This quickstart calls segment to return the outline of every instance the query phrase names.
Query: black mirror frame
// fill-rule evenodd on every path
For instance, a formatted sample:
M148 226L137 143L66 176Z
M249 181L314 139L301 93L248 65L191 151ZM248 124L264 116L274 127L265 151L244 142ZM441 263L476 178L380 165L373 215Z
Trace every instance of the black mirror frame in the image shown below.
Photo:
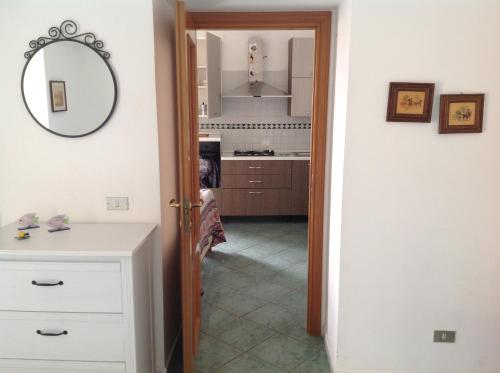
M59 27L55 26L50 28L48 32L48 36L42 36L29 42L29 47L32 49L24 53L24 56L27 60L22 72L21 81L21 87L22 97L27 110L36 123L49 132L58 136L69 138L77 138L90 135L99 130L108 122L114 112L117 103L118 93L116 78L114 73L108 60L111 56L109 52L102 50L104 43L96 38L95 34L89 32L76 35L78 28L76 22L69 20L64 20ZM109 114L99 126L87 133L79 135L65 135L51 130L43 125L34 115L31 111L27 103L24 90L24 79L26 70L32 58L38 51L51 44L62 41L70 41L82 44L96 53L103 61L106 65L111 75L114 88L114 100Z

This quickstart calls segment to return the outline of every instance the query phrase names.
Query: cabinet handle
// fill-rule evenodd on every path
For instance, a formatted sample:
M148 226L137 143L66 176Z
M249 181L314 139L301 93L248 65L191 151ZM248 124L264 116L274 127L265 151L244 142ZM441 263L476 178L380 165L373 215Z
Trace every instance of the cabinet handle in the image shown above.
M262 181L256 180L250 180L249 183L262 183Z
M250 191L250 192L247 193L251 194L263 194L263 192L255 192Z
M44 283L38 282L34 280L32 281L32 285L39 286L60 286L64 285L64 282L62 281L57 282L53 283Z
M36 332L38 335L51 337L56 336L68 335L68 331L64 330L64 331L58 333L54 333L44 332L40 330L37 330Z
M252 169L262 169L265 167L259 166L250 166L247 168Z

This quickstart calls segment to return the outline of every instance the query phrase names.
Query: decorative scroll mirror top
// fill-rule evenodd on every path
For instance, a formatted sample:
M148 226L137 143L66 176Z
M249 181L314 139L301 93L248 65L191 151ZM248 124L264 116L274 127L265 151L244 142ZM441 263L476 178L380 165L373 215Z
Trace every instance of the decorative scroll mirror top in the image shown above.
M100 40L92 32L79 33L77 24L71 20L66 20L59 26L51 27L48 31L48 36L41 36L29 42L30 50L23 54L27 61L23 71L21 85L24 102L29 113L38 124L51 133L66 137L82 137L95 132L104 126L113 113L117 99L117 85L113 71L108 61L111 55L108 51L103 50L104 42Z
M48 36L42 36L35 40L31 40L28 47L33 48L24 54L25 58L31 58L38 50L55 41L67 40L76 41L84 44L93 49L103 57L103 58L108 59L110 58L110 53L101 49L104 47L104 42L96 38L95 34L89 32L76 35L78 31L78 26L73 20L64 20L59 27L51 27L48 31Z

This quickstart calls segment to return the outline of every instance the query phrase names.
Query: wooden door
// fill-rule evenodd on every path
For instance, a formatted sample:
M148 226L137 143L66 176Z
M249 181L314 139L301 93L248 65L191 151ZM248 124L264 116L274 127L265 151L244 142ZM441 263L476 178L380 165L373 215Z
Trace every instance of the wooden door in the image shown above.
M183 359L184 373L193 373L193 361L197 351L201 319L200 297L201 293L199 235L200 206L199 167L198 123L197 105L196 47L194 31L186 29L186 16L183 2L177 2L176 27L177 98L178 122L179 174L179 201L172 200L170 205L181 210L179 226L180 232L181 268Z

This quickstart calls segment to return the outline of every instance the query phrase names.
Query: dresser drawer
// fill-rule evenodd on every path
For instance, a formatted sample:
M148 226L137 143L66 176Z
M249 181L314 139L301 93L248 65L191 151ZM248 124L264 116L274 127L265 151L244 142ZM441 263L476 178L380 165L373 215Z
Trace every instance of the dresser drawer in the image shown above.
M291 161L283 160L279 160L275 161L271 160L223 160L221 168L222 175L230 175L235 174L244 175L246 174L251 175L274 174L291 174Z
M26 360L4 359L0 359L0 372L17 373L126 373L126 367L125 363L105 362L58 361L42 360Z
M222 180L222 184L223 188L291 188L291 175L283 174L279 174L277 175L226 175Z
M0 310L9 311L36 311L59 312L89 312L122 313L122 292L120 263L74 263L52 262L30 262L2 261L0 265Z
M0 359L56 360L79 361L119 362L125 361L124 323L122 314L80 314L25 312L0 312L0 336L9 336L0 338ZM62 334L57 336L47 336L42 334Z

